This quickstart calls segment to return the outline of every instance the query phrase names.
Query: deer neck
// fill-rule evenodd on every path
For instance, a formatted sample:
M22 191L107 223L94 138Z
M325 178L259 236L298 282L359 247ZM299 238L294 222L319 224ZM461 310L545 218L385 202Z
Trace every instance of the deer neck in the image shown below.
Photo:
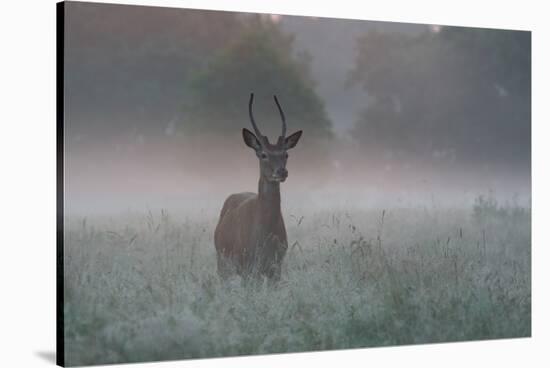
M267 180L261 176L259 181L258 194L258 208L259 212L258 215L263 224L268 224L281 215L280 183Z

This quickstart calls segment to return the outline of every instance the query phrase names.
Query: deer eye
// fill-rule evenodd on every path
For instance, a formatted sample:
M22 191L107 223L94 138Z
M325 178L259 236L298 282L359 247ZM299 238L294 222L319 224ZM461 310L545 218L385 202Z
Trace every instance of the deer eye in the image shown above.
M261 152L260 155L260 157L262 160L266 160L267 158L267 154L265 152Z
M287 158L288 158L288 153L285 152L284 157Z

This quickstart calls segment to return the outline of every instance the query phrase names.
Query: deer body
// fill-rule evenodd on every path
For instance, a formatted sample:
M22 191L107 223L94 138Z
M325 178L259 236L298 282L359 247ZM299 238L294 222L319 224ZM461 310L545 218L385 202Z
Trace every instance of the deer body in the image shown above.
M261 135L253 119L252 110L253 95L251 95L249 106L250 119L257 135L243 128L243 138L246 145L254 149L260 161L260 177L258 187L258 193L245 192L231 195L225 200L214 236L218 265L218 273L223 279L233 272L243 276L252 275L262 275L275 280L280 279L281 267L287 248L287 236L281 209L280 183L285 181L288 175L286 168L287 150L294 147L298 141L302 132L298 131L285 139L286 126L283 112L275 96L283 122L283 133L279 138L277 144L270 144L267 137Z
M260 180L259 187L259 193L240 193L229 196L225 202L221 212L220 219L215 232L215 242L218 255L218 270L223 278L232 271L229 269L233 266L238 274L245 275L256 272L271 278L279 278L281 264L287 249L287 237L284 222L280 208L280 189L278 183L272 184Z

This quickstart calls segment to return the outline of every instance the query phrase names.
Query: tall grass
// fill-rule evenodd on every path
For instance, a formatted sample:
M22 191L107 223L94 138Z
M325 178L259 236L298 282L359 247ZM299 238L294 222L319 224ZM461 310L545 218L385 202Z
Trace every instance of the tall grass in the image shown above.
M286 216L289 244L281 281L276 287L262 281L245 283L237 277L223 283L217 276L213 238L216 216L173 216L165 212L127 215L113 218L72 218L67 220L65 243L65 312L66 362L73 365L207 357L484 339L531 336L530 239L530 209L477 200L472 210L425 208L358 211L296 211Z

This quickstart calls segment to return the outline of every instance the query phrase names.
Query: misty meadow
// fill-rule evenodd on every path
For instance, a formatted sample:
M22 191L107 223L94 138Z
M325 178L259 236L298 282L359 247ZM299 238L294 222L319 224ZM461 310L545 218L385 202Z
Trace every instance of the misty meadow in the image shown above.
M531 337L531 32L217 11L66 2L64 25L64 228L63 243L65 364L76 365L213 357L521 337ZM220 253L243 239L253 239L274 229L284 249L276 277L218 272ZM269 227L258 227L262 208L273 215ZM224 213L231 213L221 230L221 247L214 237ZM267 187L272 200L255 207ZM238 211L237 199L252 209Z
M531 335L530 250L530 209L511 204L504 206L481 197L470 210L442 209L435 207L362 211L292 211L286 219L290 242L279 285L274 287L264 280L247 282L237 276L224 282L218 277L213 239L215 215L173 216L167 212L132 214L112 218L72 219L67 225L65 284L66 359L72 365L241 355L519 337Z

